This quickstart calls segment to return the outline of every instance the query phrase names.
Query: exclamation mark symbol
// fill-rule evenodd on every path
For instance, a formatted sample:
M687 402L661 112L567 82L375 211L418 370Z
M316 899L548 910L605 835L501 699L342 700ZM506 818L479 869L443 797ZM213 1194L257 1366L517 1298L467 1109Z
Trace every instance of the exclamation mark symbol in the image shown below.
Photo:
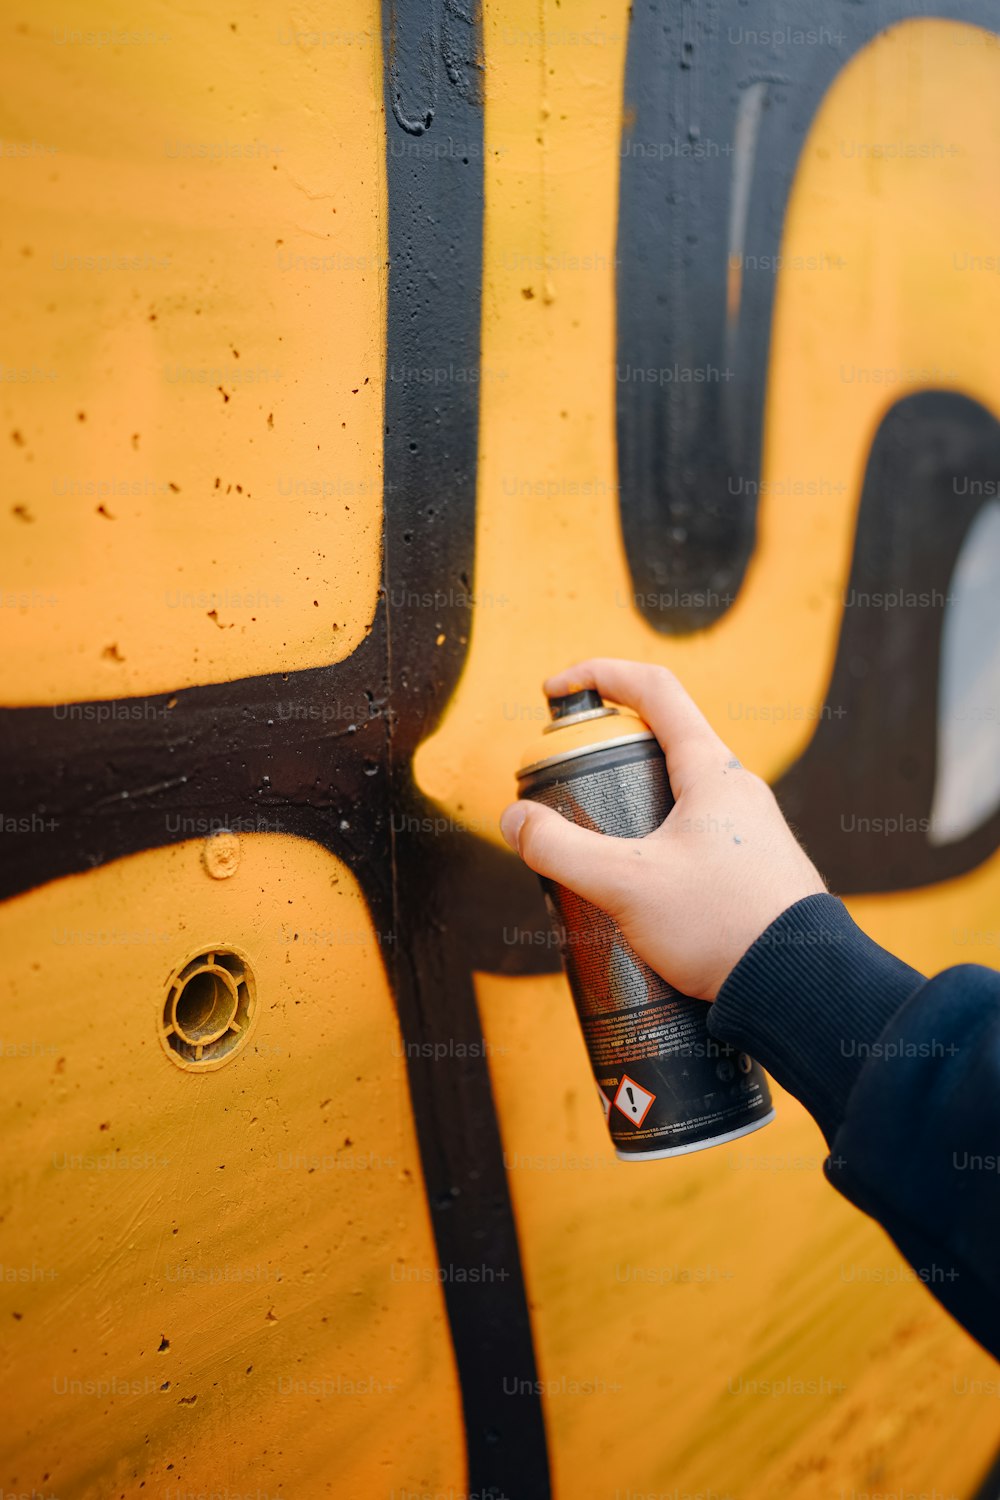
M638 1113L638 1109L635 1103L633 1092L631 1087L627 1086L625 1092L627 1094L632 1107L633 1113Z

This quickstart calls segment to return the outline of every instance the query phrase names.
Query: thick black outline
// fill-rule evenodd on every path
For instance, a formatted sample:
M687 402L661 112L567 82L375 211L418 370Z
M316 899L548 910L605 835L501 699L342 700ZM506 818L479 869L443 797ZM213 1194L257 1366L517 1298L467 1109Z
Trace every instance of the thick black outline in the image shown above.
M927 838L936 774L942 628L953 575L963 543L983 506L989 504L1000 470L1000 422L971 398L947 391L921 391L899 401L886 412L872 442L863 483L847 599L862 601L880 595L927 596L929 607L877 607L854 603L842 610L837 650L821 718L803 754L774 787L783 810L831 887L840 894L906 890L960 876L991 856L1000 842L1000 810L955 842L936 846ZM900 829L886 837L883 819L899 821Z
M744 253L766 267L779 253L785 210L805 137L822 98L846 63L878 33L903 20L934 16L997 30L1000 20L994 0L888 0L876 6L855 0L813 0L716 8L647 0L632 7L625 79L617 250L617 337L615 382L621 520L637 610L664 634L687 634L720 619L736 600L754 547L775 274L757 269L744 273L738 323L727 330L726 302L729 208L737 109L751 85L765 90L752 171ZM757 33L787 27L829 38L818 44L774 46L728 40L735 27ZM674 369L717 370L718 379L660 385L623 377L633 370Z

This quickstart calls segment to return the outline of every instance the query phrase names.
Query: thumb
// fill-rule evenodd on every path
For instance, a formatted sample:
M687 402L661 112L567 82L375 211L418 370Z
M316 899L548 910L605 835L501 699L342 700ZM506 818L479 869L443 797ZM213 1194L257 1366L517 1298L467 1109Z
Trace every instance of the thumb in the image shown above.
M519 801L509 805L501 815L500 828L505 840L532 870L563 885L594 904L610 911L621 891L623 868L627 852L625 846L631 842L582 828L549 807L529 801Z

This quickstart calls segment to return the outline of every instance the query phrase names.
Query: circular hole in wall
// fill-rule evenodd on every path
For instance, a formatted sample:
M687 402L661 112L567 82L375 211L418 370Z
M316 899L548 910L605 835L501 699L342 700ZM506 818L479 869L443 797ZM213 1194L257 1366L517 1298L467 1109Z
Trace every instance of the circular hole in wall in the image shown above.
M217 948L200 952L188 959L170 977L160 1019L160 1039L166 1053L178 1066L193 1071L210 1071L228 1061L247 1042L256 1008L256 983L247 958L233 948Z

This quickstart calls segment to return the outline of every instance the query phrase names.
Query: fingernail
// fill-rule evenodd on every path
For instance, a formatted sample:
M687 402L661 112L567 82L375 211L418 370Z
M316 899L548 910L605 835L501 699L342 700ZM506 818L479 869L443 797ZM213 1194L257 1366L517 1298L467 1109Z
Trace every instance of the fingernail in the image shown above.
M516 852L520 854L519 841L520 833L528 813L528 808L522 803L514 803L506 808L500 818L500 831L506 843Z

